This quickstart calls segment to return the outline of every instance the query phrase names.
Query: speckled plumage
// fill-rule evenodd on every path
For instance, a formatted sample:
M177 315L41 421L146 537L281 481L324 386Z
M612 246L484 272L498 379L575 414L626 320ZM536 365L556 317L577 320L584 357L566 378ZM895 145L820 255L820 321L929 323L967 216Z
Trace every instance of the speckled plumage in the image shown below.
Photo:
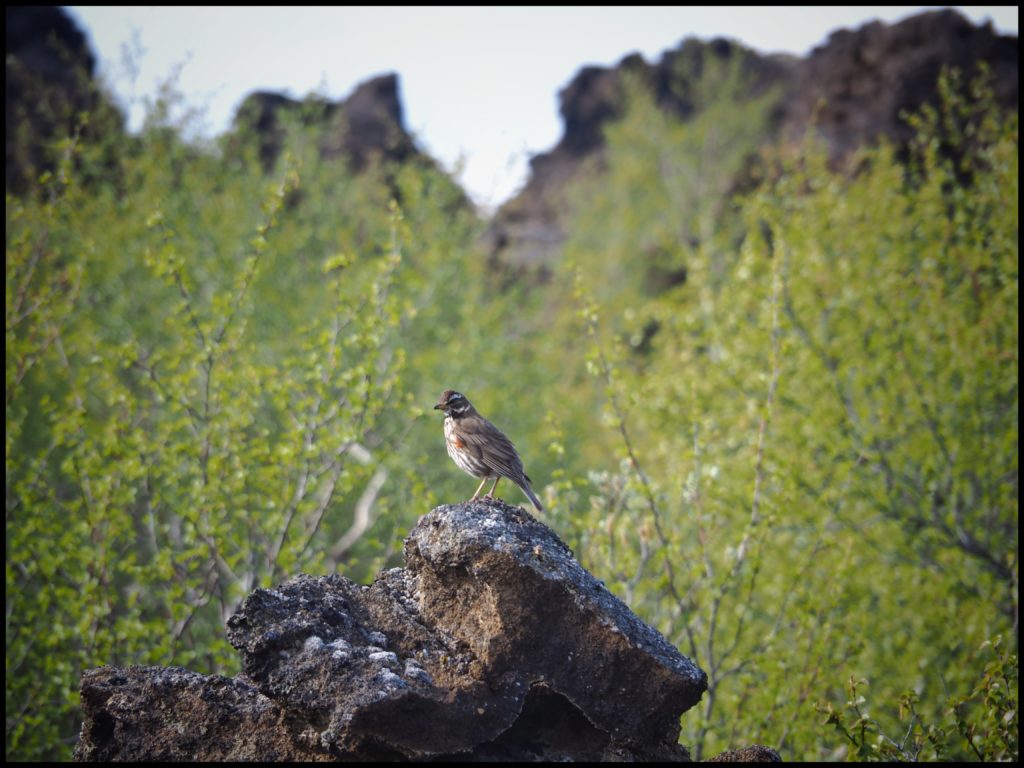
M483 480L471 500L478 498L484 484L492 477L495 481L488 495L492 495L501 477L508 478L522 489L539 512L544 509L530 486L530 478L525 474L522 462L513 444L498 428L478 413L465 396L455 390L445 390L434 408L445 412L444 429L445 443L449 455L461 470Z

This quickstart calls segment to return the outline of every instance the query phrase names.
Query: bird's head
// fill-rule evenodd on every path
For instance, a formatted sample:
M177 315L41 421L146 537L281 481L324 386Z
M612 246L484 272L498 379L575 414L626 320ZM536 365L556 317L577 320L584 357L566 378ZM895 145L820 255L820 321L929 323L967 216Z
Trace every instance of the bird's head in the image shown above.
M434 406L434 409L441 410L447 415L455 417L461 416L469 410L472 406L466 397L462 393L449 389L443 392L438 401Z

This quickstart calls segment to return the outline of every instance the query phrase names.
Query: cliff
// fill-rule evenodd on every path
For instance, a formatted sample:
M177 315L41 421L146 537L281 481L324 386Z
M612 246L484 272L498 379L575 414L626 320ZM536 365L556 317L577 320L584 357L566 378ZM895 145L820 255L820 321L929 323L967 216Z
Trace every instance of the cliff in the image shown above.
M5 10L5 122L6 186L9 191L19 193L31 186L39 175L56 167L48 145L53 139L76 136L89 140L115 139L123 134L124 118L109 99L101 92L95 80L96 61L84 34L61 8L42 6L7 6ZM83 122L82 114L88 114L89 118Z
M313 97L302 100L296 100L275 92L256 92L247 96L237 110L232 128L233 138L256 137L259 142L259 153L265 168L270 168L280 152L288 120L294 120L305 126L317 129L319 155L326 160L344 158L355 171L364 170L373 160L386 160L399 163L426 158L419 153L405 127L397 74L387 74L372 78L362 83L345 99L336 102Z
M623 83L630 75L648 89L661 110L683 122L693 117L695 107L688 95L709 61L739 59L750 98L776 87L780 98L761 145L798 142L811 130L825 140L834 163L841 164L857 149L885 137L900 147L913 135L902 115L938 101L937 81L944 67L957 67L968 80L976 74L982 61L991 69L997 101L1008 108L1018 108L1018 37L999 35L988 25L976 26L954 10L921 13L892 25L875 21L855 30L837 30L806 58L761 54L729 40L687 40L651 65L637 55L628 56L614 67L584 67L559 95L565 132L555 148L531 158L529 177L523 189L496 212L484 241L492 262L515 267L544 266L559 256L564 239L566 188L590 165L600 168L604 150L605 126L622 115L625 104Z

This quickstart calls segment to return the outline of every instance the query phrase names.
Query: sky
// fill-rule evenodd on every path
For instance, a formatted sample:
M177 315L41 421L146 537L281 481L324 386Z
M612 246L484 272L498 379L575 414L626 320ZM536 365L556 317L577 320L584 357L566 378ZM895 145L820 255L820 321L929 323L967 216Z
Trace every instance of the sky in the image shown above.
M161 85L173 80L188 106L202 115L195 134L209 138L226 130L240 101L254 90L276 90L299 99L312 91L335 100L345 98L360 83L385 72L398 72L405 122L420 147L452 172L482 209L489 212L513 195L526 181L529 157L554 147L562 133L557 96L583 65L611 66L635 51L652 63L687 37L730 37L760 52L805 55L840 27L855 28L875 19L892 22L937 6L805 7L483 7L283 7L68 7L89 38L104 77L128 113L130 129L139 128L147 99L151 102ZM977 24L989 19L1002 34L1018 34L1017 6L953 6Z

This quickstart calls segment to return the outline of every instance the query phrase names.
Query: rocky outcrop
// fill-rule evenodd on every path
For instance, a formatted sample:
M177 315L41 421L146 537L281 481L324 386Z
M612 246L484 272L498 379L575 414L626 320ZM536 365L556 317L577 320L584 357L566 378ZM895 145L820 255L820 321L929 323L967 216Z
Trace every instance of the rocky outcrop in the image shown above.
M84 34L62 8L39 6L6 7L6 86L5 93L7 188L18 193L32 186L41 172L54 169L53 140L77 135L82 139L117 147L124 134L124 118L98 85L95 78L96 60ZM314 133L321 160L343 159L358 173L377 161L398 163L417 162L436 168L436 162L418 150L405 126L397 74L384 74L361 83L346 99L332 101L312 96L298 101L280 93L259 91L249 95L240 105L231 128L223 143L228 159L254 142L264 168L270 170L282 150L288 125L295 124ZM457 205L468 205L468 198L457 196Z
M983 60L991 67L997 100L1003 106L1018 108L1018 38L998 35L990 25L976 26L954 10L926 12L891 25L876 21L854 31L836 31L805 59L759 54L727 40L687 41L651 66L637 55L626 57L615 68L585 67L559 95L565 133L554 149L531 158L529 179L523 189L495 213L484 242L493 262L516 268L548 265L559 256L565 237L567 187L589 167L601 168L605 125L623 114L623 80L633 75L646 86L664 112L686 121L695 111L692 89L710 62L740 59L751 97L777 86L781 98L762 144L800 141L811 128L825 140L834 162L839 164L856 149L886 137L901 147L913 135L901 115L936 101L938 76L944 67L958 67L969 79Z
M96 61L85 36L65 11L59 7L37 6L7 6L5 12L6 68L5 73L5 118L6 184L9 191L22 192L43 172L55 168L55 161L48 146L56 139L84 133L84 138L103 136L105 132L123 132L123 117L100 92L95 81ZM81 115L89 113L89 119L83 123Z
M206 676L179 668L137 667L121 668L104 667L86 672L81 689L82 704L86 717L75 752L75 760L100 762L227 761L291 761L325 759L327 753L307 748L290 730L286 711L248 682L216 676Z
M990 23L976 26L954 10L924 12L891 25L876 21L855 30L837 30L796 67L781 132L783 141L800 141L810 127L825 141L834 161L842 161L857 149L885 137L900 147L908 144L914 133L903 117L927 103L937 104L937 83L943 68L957 68L969 82L977 75L980 61L990 66L996 98L1000 104L1016 109L1018 102L1018 38L996 34Z
M791 80L792 59L782 56L763 56L730 40L716 39L706 42L691 38L664 54L658 62L649 66L639 54L628 55L613 67L585 66L558 95L565 132L557 145L548 152L535 155L530 162L530 177L522 190L498 210L485 235L485 245L493 262L515 267L547 265L559 254L564 238L564 222L568 212L565 205L567 187L587 167L602 168L605 126L624 114L627 82L638 83L647 88L660 108L684 121L699 108L697 92L703 72L711 66L738 65L748 97L754 97Z
M405 540L406 568L383 571L370 586L360 586L340 576L298 576L276 588L255 590L228 623L228 638L241 655L243 672L234 679L163 668L94 669L83 675L81 697L85 717L75 755L77 760L576 760L689 760L687 750L678 744L680 715L698 702L707 685L705 674L582 568L555 533L520 509L497 500L439 507L423 517Z
M273 166L282 148L288 124L292 122L315 131L319 144L319 155L326 160L343 157L355 171L361 171L374 160L404 162L420 155L405 127L397 74L386 74L371 79L359 85L348 98L335 102L316 97L296 100L275 92L256 92L248 96L238 108L231 131L235 141L256 138L262 163L268 169Z

